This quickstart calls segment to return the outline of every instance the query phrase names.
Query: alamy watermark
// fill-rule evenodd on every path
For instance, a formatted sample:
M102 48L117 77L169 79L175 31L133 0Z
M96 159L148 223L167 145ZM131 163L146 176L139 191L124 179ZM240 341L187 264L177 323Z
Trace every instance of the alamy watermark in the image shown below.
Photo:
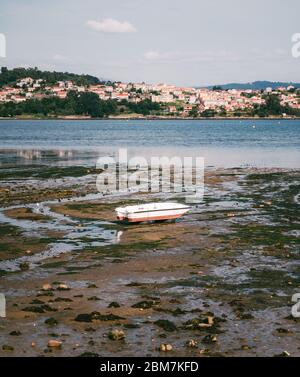
M0 58L6 58L6 38L4 34L2 33L0 33Z
M1 293L0 294L0 317L6 317L6 302L5 295Z
M300 58L300 33L296 33L292 35L292 44L293 42L292 51L292 56L295 58Z
M294 318L300 318L300 293L296 293L298 294L294 294L292 298L292 302L296 304L292 307L291 313Z
M96 184L99 192L132 192L136 191L143 192L160 193L158 192L168 193L172 192L177 193L185 193L185 199L186 203L199 203L203 200L204 192L204 158L187 156L185 157L174 156L170 158L165 156L161 157L157 156L152 156L148 158L140 156L136 156L129 158L127 149L119 149L117 157L100 157L97 162L97 169L104 171L98 175Z

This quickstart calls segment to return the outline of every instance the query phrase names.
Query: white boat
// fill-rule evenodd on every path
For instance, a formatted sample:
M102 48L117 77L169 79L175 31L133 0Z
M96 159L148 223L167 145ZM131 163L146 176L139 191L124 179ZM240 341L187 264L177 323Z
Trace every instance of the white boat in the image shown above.
M182 216L190 210L190 207L179 203L165 202L158 202L154 203L151 203L132 206L123 207L119 207L114 210L117 212L117 217L119 221L133 222L160 221L180 218Z

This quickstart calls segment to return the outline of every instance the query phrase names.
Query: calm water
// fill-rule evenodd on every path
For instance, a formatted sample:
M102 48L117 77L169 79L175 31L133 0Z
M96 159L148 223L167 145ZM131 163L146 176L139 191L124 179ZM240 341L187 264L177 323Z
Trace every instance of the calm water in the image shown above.
M129 153L147 155L194 155L206 157L206 165L219 166L242 166L289 167L298 168L300 163L300 120L290 121L285 120L233 121L214 120L208 121L187 121L183 120L169 121L131 120L127 121L121 120L65 121L53 120L33 121L1 120L0 125L0 149L32 150L65 150L97 152L95 154L115 153L119 147L128 147Z

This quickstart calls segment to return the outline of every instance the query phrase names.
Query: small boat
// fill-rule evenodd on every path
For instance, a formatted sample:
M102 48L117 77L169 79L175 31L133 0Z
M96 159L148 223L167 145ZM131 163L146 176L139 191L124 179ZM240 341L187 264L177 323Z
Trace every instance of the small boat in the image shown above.
M190 207L182 204L177 203L165 202L157 202L155 203L151 203L132 206L123 207L119 207L114 210L117 212L117 217L119 221L134 222L157 221L164 221L172 219L178 219L190 210Z

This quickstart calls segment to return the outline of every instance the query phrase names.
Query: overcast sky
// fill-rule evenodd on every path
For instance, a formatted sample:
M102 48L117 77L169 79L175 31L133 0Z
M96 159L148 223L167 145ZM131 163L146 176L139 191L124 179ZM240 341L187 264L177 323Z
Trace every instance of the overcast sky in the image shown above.
M291 52L292 45L291 38L294 33L300 33L300 0L124 0L0 0L0 33L5 34L7 42L7 58L0 58L0 64L10 67L23 66L37 66L42 69L67 71L79 73L88 73L102 78L127 81L166 82L181 85L194 85L219 84L230 82L245 82L257 80L288 81L300 81L300 59L293 58Z

